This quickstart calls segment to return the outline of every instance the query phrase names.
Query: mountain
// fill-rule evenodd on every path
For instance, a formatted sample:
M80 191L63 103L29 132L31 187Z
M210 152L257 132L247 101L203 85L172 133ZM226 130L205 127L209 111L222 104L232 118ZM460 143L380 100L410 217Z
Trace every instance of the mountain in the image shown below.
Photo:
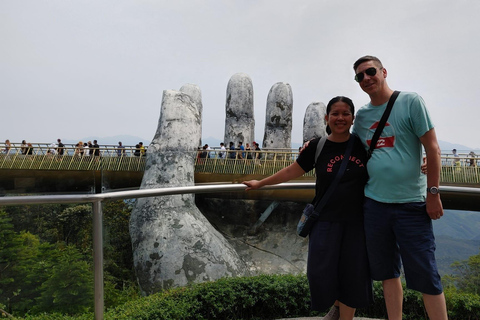
M440 219L433 222L434 231L436 236L447 236L461 240L480 240L480 213L471 211L445 210L444 216Z
M85 142L92 141L96 139L100 146L109 145L117 145L120 140L124 146L134 146L140 142L143 142L144 145L147 145L151 142L148 140L140 137L129 135L115 135L117 136L104 137L92 136L83 138L78 140L74 140L62 139L63 144L75 144L80 141Z
M447 236L443 235L439 236L436 235L436 249L435 254L440 276L451 274L455 271L451 266L454 262L459 261L467 260L471 256L479 254L480 240L461 240L457 239Z
M442 150L442 153L446 153L451 152L452 149L456 149L459 153L468 153L473 150L478 154L480 150L471 148L460 144L455 144L448 142L440 140L438 140L439 145L441 150Z
M467 260L470 256L479 254L480 244L480 212L452 210L445 210L444 216L440 219L433 222L433 226L436 240L436 256L439 272L442 276L446 274L451 274L454 270L450 267L453 262Z

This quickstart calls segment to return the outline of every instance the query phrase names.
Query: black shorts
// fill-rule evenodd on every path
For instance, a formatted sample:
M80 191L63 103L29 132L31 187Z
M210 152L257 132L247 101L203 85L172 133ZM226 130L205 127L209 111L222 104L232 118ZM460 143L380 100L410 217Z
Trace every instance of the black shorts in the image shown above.
M332 306L336 299L351 308L367 307L373 302L372 283L370 275L366 249L364 228L363 221L353 222L333 222L317 221L314 226L309 236L309 247L307 269L311 298L312 310L323 311Z

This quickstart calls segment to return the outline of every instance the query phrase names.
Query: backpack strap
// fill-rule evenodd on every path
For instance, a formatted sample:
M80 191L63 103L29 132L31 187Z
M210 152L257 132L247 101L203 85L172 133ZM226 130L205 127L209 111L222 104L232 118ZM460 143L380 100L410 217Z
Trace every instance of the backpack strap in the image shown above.
M368 151L367 152L367 160L371 158L373 152L376 147L379 138L382 132L384 127L393 107L393 105L400 92L401 91L394 91L389 100L385 110L382 116L378 126L374 134L370 143L370 147Z

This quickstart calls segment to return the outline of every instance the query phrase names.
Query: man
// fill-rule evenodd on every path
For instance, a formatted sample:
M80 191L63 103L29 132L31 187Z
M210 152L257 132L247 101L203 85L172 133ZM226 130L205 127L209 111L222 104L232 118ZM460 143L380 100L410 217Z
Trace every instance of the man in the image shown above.
M460 167L461 166L460 157L458 154L456 149L453 149L452 152L454 159L454 166Z
M100 151L99 146L97 140L94 140L93 143L93 152L94 156L98 159L100 156Z
M218 155L219 155L219 158L223 159L225 158L226 150L225 145L222 141L220 144L220 151Z
M243 143L241 140L238 144L238 145L237 149L241 151L238 154L237 158L240 159L244 159L245 157L245 152L243 152L245 149L244 145L243 147Z
M118 142L117 150L117 154L119 157L124 156L125 156L125 145L124 147L121 141Z
M407 287L422 292L424 303L430 320L447 320L446 304L434 256L435 244L431 220L439 219L444 213L438 190L441 162L439 148L434 127L422 98L415 93L401 92L396 101L368 165L369 180L365 189L366 200L364 206L366 238L372 278L383 282L384 296L389 320L402 320L402 309L403 293L400 277L400 256L403 263ZM367 149L392 92L386 82L387 72L378 58L371 56L364 56L354 63L355 78L362 90L368 94L371 101L358 111L353 131L358 135ZM426 152L428 167L427 177L421 173L422 153L422 144Z
M64 145L61 141L61 139L57 139L58 144L57 145L57 152L59 156L62 156L64 153Z
M140 150L140 155L142 156L146 156L146 150L143 144L143 142L139 142Z

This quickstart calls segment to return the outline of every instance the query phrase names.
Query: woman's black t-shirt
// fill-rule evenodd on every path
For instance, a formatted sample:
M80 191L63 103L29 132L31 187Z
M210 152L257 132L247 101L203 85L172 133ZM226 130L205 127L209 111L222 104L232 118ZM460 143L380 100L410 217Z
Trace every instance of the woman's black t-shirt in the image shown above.
M342 178L325 206L320 214L319 220L324 221L348 221L363 220L363 215L364 187L368 179L368 175L366 167L367 158L365 149L360 140L355 136L355 141L347 167ZM348 141L340 143L334 142L327 139L315 167L316 173L316 196L312 203L324 195L330 185L333 181L339 169L345 153ZM315 163L315 154L319 138L310 141L308 146L300 155L296 161L302 168L306 172L312 170Z

